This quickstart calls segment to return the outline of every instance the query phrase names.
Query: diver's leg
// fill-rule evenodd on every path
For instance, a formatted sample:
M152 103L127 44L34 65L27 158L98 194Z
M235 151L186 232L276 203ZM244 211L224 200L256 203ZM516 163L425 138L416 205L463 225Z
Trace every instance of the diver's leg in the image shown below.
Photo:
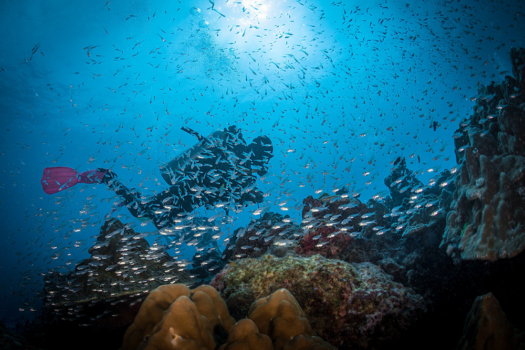
M155 214L153 221L156 227L159 229L172 226L177 222L174 221L181 217L183 213L189 214L190 213L197 208L201 207L209 201L208 195L203 193L196 193L192 191L190 185L185 182L180 182L161 192L154 196L148 203L148 205Z
M115 192L120 198L124 200L124 204L128 209L131 214L135 217L148 217L147 212L141 204L140 199L140 193L139 193L127 188L120 180L112 180L108 185L109 188L115 191Z
M179 216L179 214L186 212L191 212L191 208L186 205L184 199L186 195L185 183L179 183L172 186L168 189L164 190L157 194L147 203L155 215L153 219L155 226L159 229L175 225L175 221Z
M131 214L135 217L146 217L151 218L147 210L146 211L146 206L142 205L140 198L140 193L132 189L128 189L121 181L117 179L117 175L110 170L108 170L100 182L105 184L112 190L120 197L124 200L124 204L128 209Z

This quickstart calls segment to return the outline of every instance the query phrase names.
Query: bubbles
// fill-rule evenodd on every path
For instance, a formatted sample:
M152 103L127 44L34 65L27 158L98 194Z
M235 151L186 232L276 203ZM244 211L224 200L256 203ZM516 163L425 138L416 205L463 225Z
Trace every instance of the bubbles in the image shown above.
M194 7L190 9L190 14L194 16L196 16L200 14L201 12L200 8L196 7Z
M194 7L190 9L190 14L194 16L201 16L201 9L197 7ZM204 29L209 27L209 22L203 19L199 21L198 24L199 27Z

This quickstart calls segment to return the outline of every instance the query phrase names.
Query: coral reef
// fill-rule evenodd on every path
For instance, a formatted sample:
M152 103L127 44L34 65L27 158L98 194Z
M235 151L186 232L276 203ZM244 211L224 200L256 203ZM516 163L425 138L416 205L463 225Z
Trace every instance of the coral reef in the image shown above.
M433 227L444 217L450 206L452 197L452 193L455 189L454 184L454 177L450 171L446 170L440 173L439 177L430 179L428 185L424 186L406 166L405 158L400 157L398 163L384 181L390 192L390 197L385 201L388 211L382 218L392 218L388 220L391 232L396 232L401 233L403 237L417 235L424 231Z
M205 252L199 252L195 253L192 259L192 269L187 270L188 274L194 276L194 285L209 284L216 274L219 271L223 268L226 263L221 257L220 251L216 249L212 248L208 248Z
M350 262L378 261L388 257L401 245L406 242L400 238L425 238L428 232L433 232L443 225L446 213L452 203L452 193L455 189L453 172L445 170L436 178L431 179L428 185L424 186L407 167L405 159L401 157L394 162L395 166L385 180L385 184L389 187L390 196L375 195L365 206L355 195L344 194L335 196L321 195L317 200L310 196L304 200L302 228L304 235L295 250L298 254L308 256L317 253L329 258L337 258Z
M120 223L107 222L97 242L90 250L92 257L84 261L69 275L51 274L46 277L46 308L56 310L65 323L88 317L92 323L103 325L117 322L121 327L134 317L145 294L166 280L210 284L220 291L220 295L206 285L193 290L178 285L175 295L165 291L174 286L161 287L150 294L125 338L134 343L128 348L163 348L178 344L197 349L243 349L297 349L330 346L314 336L312 329L329 342L343 349L387 348L409 344L416 348L441 348L437 344L456 344L461 335L462 322L476 296L492 291L501 300L512 305L506 308L508 319L515 323L523 313L523 280L525 236L525 144L523 133L525 53L524 49L512 51L514 77L507 76L502 83L481 87L472 117L462 122L454 137L458 167L436 173L427 185L418 180L403 157L396 159L385 181L388 190L376 195L365 204L360 201L359 195L336 190L334 195L304 198L301 224L296 226L288 216L268 212L235 232L224 253L214 244L219 226L209 224L208 218L197 225L187 225L179 241L196 246L191 279L182 271L188 262L173 261L159 244L152 247L139 235ZM459 348L512 348L515 344L512 327L492 295L478 298L472 307ZM443 335L437 332L445 321L449 329ZM191 323L179 325L180 320L191 319ZM234 318L243 320L234 325ZM78 305L90 305L82 310Z
M122 350L141 349L145 350L178 348L192 350L214 350L217 344L223 344L219 349L258 349L279 350L283 349L296 350L306 349L331 350L335 348L314 335L304 313L295 299L287 290L280 290L265 298L253 302L250 313L250 318L237 323L229 314L225 303L214 288L204 285L190 291L186 286L179 284L162 286L154 290L145 300L134 322L127 330L123 341Z
M339 254L353 242L353 237L359 234L361 220L360 216L367 212L367 206L355 198L349 198L349 194L344 194L336 196L329 196L324 192L317 200L310 196L303 200L304 205L303 214L303 218L301 226L303 230L302 237L294 249L298 254L308 256L319 254L329 258L339 258Z
M110 219L103 224L96 243L88 251L92 257L83 260L75 266L75 271L67 274L56 273L52 272L46 276L45 295L44 305L46 309L62 319L88 324L95 319L86 320L82 315L86 307L90 308L104 304L104 314L97 317L111 317L110 324L128 324L128 313L124 312L115 313L116 303L131 303L128 307L132 306L151 290L167 282L181 281L187 283L192 282L185 271L178 271L176 263L165 251L163 246L156 245L150 246L148 242L143 238L144 234L139 234L116 219ZM125 320L119 321L123 316ZM110 316L111 313L118 316Z
M232 266L228 266L213 281L214 285L222 287L220 291L234 317L244 317L248 316L251 300L262 297L281 288L286 288L295 296L317 333L332 344L339 345L365 347L370 342L375 344L392 340L417 319L418 315L424 311L422 298L394 281L378 267L368 263L352 265L341 261L329 260L317 255L308 258L287 256L283 258L276 258L269 254L257 259L246 259L240 260Z
M493 350L512 350L517 349L519 340L516 336L513 328L507 319L498 301L491 292L487 294L479 297L474 302L465 324L464 333L458 345L457 349L462 350L478 349Z
M411 196L411 191L407 191L417 187L423 187L423 184L416 178L414 173L406 167L406 159L403 157L399 157L394 162L394 167L389 175L384 179L384 183L389 189L393 207L401 205L403 201Z
M525 125L523 121L525 117L525 94L523 68L525 61L525 49L512 49L511 55L514 77L506 76L504 81L499 84L493 82L487 87L482 86L477 97L474 112L456 133L456 152L460 163L456 183L457 189L454 193L451 209L447 216L447 225L442 244L450 255L456 258L494 261L499 259L515 257L525 249L525 147Z
M340 251L346 244L344 244L346 240L350 241L351 237L346 235L338 235L338 237L327 237L337 231L335 227L320 226L309 231L301 240L299 245L295 251L301 255L308 256L320 254L328 258L337 258ZM343 244L336 244L335 240L341 240Z
M424 186L407 167L405 159L400 157L395 162L390 174L385 180L385 184L389 186L390 196L385 193L375 195L366 205L353 195L346 194L334 196L322 195L317 200L310 196L304 200L303 221L301 225L304 234L294 250L301 256L310 256L317 253L329 258L336 258L352 263L371 262L382 267L384 271L394 276L397 282L408 283L414 287L418 286L418 279L428 281L427 273L437 274L437 271L423 270L419 266L428 259L428 253L437 250L445 224L445 214L452 201L452 193L455 189L454 182L454 171L444 170L438 177L431 179L428 185ZM439 266L430 261L427 265L433 269Z
M273 246L283 244L285 247L299 230L297 225L291 222L288 215L284 216L277 213L270 212L266 212L263 216L256 220L251 222L246 228L240 228L236 229L233 236L224 252L222 257L225 261L238 259L246 257L256 258L264 254L270 249L274 249Z

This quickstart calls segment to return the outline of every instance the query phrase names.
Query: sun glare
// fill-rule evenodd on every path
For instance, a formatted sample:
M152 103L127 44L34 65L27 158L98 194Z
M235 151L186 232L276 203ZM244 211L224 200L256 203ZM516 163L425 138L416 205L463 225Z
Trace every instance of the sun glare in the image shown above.
M235 1L230 1L227 3L233 10L234 14L242 15L238 19L242 24L247 25L252 25L263 20L267 17L269 8L271 7L272 1L258 0L239 0Z

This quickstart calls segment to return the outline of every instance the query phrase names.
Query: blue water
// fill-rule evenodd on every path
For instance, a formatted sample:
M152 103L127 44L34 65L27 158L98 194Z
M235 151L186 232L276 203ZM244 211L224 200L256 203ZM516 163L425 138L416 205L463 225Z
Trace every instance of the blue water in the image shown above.
M452 134L473 109L478 84L501 80L511 68L508 57L511 46L524 46L524 5L516 2L462 1L403 2L216 0L213 7L209 1L1 1L0 6L0 113L2 124L0 131L1 178L0 315L10 324L39 315L43 274L52 269L65 272L72 269L76 262L89 256L87 252L117 197L102 185L80 185L56 195L45 195L39 183L45 166L66 166L81 170L109 167L127 184L149 194L166 188L158 167L197 142L195 138L179 130L184 125L206 135L230 125L239 126L248 142L262 133L273 139L275 157L271 161L270 175L257 182L272 210L282 212L277 202L290 197L288 214L299 221L302 199L322 189L326 193L345 186L365 201L378 193L389 193L383 182L397 156L407 157L408 165L425 184L442 170L456 166ZM248 224L256 205L234 214L234 223L222 228L219 247L224 248L223 239L236 228ZM137 232L155 232L154 225L143 226L122 207L112 215L134 225ZM193 247L186 248L184 257L191 259ZM199 208L200 216L214 215ZM439 124L435 132L430 126L435 121Z

